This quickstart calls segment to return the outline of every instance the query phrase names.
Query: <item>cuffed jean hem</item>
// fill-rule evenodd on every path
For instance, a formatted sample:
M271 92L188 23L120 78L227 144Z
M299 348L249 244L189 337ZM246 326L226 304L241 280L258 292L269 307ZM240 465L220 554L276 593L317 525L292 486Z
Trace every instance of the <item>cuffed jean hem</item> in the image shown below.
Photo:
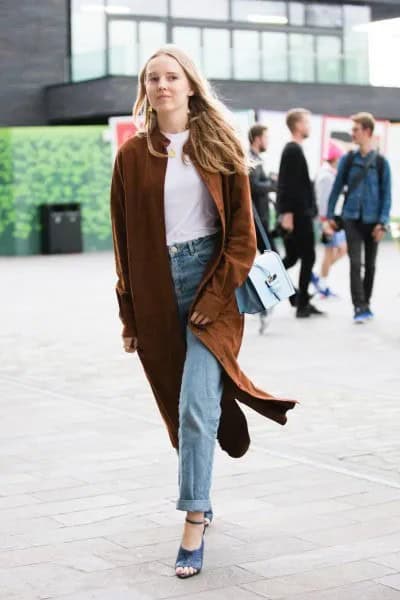
M177 510L185 511L190 512L209 512L211 507L211 500L184 500L178 499L176 506Z

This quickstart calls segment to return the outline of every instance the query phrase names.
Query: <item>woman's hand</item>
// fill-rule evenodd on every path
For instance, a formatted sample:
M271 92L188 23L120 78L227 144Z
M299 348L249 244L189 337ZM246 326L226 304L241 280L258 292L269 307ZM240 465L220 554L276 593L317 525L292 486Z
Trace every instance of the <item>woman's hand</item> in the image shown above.
M338 227L336 221L334 219L330 219L327 221L330 226L334 232L338 231Z
M134 353L137 349L137 338L135 337L123 337L123 344L125 352L130 353Z
M325 221L322 222L322 231L328 235L332 235L335 233L335 229L332 226L330 221L325 220Z
M194 312L191 317L191 321L194 325L203 326L208 324L212 321L210 319L204 315L198 312Z

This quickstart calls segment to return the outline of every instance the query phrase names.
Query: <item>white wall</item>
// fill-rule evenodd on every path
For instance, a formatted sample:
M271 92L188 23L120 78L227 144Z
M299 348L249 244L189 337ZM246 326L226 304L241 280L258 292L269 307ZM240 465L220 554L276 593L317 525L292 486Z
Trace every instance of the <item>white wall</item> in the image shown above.
M269 148L264 158L266 171L278 172L281 154L285 145L290 139L290 133L285 124L286 113L275 111L258 111L258 123L267 125L269 129ZM312 126L312 130L310 138L304 142L304 150L309 166L311 178L314 177L320 164L322 131L322 117L319 115L313 115L311 120Z

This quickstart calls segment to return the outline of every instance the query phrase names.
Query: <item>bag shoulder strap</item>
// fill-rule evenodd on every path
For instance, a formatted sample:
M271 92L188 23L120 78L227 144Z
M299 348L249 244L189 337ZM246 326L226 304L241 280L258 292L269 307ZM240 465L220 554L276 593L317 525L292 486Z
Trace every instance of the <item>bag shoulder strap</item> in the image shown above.
M360 171L360 172L355 175L349 183L347 183L347 191L346 195L349 196L350 192L352 192L361 182L367 175L370 168L374 163L377 164L377 154L374 150L371 155Z
M354 151L349 151L346 157L346 160L344 165L343 178L344 185L347 185L348 181L349 174L354 158Z
M266 250L271 250L271 245L264 227L256 207L255 206L254 202L252 203L253 207L253 211L254 219L260 235L264 244Z

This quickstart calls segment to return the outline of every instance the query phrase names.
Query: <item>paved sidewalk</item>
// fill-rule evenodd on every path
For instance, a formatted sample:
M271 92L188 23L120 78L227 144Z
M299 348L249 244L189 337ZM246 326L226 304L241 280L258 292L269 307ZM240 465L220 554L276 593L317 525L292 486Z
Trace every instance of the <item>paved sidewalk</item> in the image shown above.
M376 320L364 326L354 326L348 294L347 259L338 265L332 276L332 286L343 296L340 300L318 302L330 314L326 319L295 320L288 303L277 308L266 335L259 337L257 317L248 318L241 360L244 369L266 390L301 400L301 405L289 413L289 422L284 428L250 412L252 450L242 459L235 461L217 451L213 494L216 520L206 535L206 560L203 574L188 581L177 580L172 569L179 540L182 514L174 510L176 490L176 460L137 358L121 351L115 299L112 254L104 254L0 259L1 280L0 347L0 600L149 600L166 599L231 600L400 600L400 304L399 253L391 243L381 248L375 302Z

